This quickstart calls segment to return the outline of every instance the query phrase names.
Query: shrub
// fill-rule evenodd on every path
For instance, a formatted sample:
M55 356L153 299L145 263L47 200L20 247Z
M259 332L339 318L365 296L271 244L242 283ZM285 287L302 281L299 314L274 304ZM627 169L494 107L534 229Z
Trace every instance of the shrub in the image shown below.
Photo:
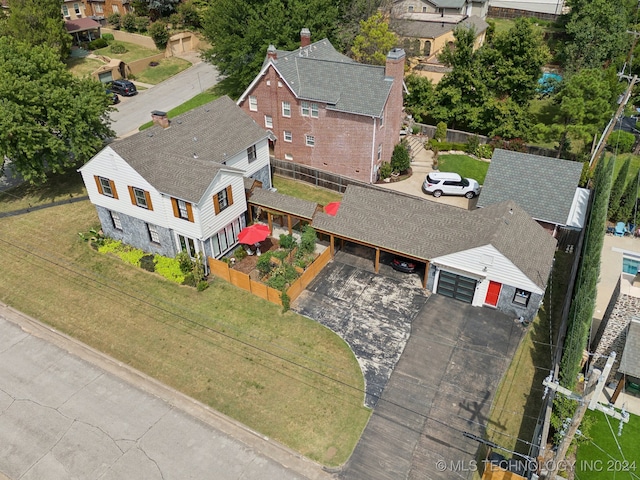
M391 165L394 172L401 172L405 171L409 168L411 164L411 160L407 145L404 140L394 147L391 159Z
M201 18L197 8L192 0L187 2L181 3L177 6L177 12L181 15L182 23L187 26L198 28L201 26Z
M465 147L465 152L473 155L476 155L479 145L479 139L478 135L474 135L468 139L467 143Z
M110 15L109 15L107 19L109 24L115 29L118 30L121 28L121 21L122 19L120 14L118 13L114 13Z
M206 290L208 287L209 289L209 284L206 280L202 280L198 282L197 287L197 291L200 292Z
M131 32L135 32L136 30L136 19L135 15L131 13L127 13L122 17L121 21L121 25L126 31Z
M306 225L302 231L300 247L300 251L307 253L312 253L315 251L316 237L316 231L310 225Z
M127 52L126 48L123 44L119 43L113 43L110 47L110 52L114 54L123 54Z
M526 146L523 140L518 138L509 140L496 136L491 139L489 144L493 149L498 148L524 153L526 152Z
M155 270L154 258L152 254L148 254L143 256L140 260L140 267L150 272L154 272Z
M103 254L110 253L116 253L122 247L122 242L118 240L109 239L105 239L102 244L98 248L98 252Z
M89 41L88 48L90 50L94 50L106 47L108 46L108 43L106 39L102 38L98 38L94 40L90 42Z
M112 42L115 39L113 34L109 33L105 33L101 35L101 38L105 40L108 43Z
M156 22L152 23L149 29L149 33L155 44L158 49L164 49L169 41L170 35L169 31L167 29L167 24L161 21Z
M146 32L149 26L150 21L149 17L139 16L140 17L135 17L135 29L139 32Z
M429 148L434 151L440 151L457 150L464 151L466 144L463 143L445 142L444 141L440 142L434 139L433 139L428 142Z
M282 291L286 288L287 282L286 278L282 274L276 273L277 274L272 274L266 283L270 287Z
M608 148L613 151L617 151L617 153L628 153L632 152L635 141L635 136L631 133L619 130L612 133L611 138L608 142Z
M491 145L485 144L480 144L477 149L476 154L479 158L491 158L493 153L493 149Z
M134 248L128 246L124 246L120 251L116 253L124 262L134 266L139 267L140 265L140 259L146 254L142 250Z
M434 139L441 142L446 140L447 130L447 124L444 122L439 122L436 126L436 130L434 135Z
M198 282L198 281L195 276L192 272L188 272L184 277L182 284L187 286L196 287Z
M239 261L243 259L247 256L247 252L246 251L242 246L239 246L234 250L233 255L237 261Z
M180 267L181 272L185 275L193 270L194 264L191 258L187 252L183 250L176 256L176 260L177 260Z
M279 243L281 248L288 250L291 250L297 246L297 243L293 236L294 235L289 235L281 234L279 238Z
M169 16L168 21L172 26L174 28L178 28L179 26L182 22L182 17L179 13L174 13Z
M281 300L283 309L283 313L289 310L290 308L290 298L286 292L287 291L282 291L281 296Z
M263 276L268 274L271 271L272 267L270 260L272 255L271 251L261 255L257 262L256 267Z
M283 260L287 257L288 253L286 250L282 249L281 250L277 250L273 252L272 253L272 257L278 258L278 259L282 261Z
M383 180L390 177L393 172L393 167L392 167L390 162L383 162L380 166L378 173L381 180Z
M412 128L412 134L416 135L420 133L420 126L418 125L413 125Z

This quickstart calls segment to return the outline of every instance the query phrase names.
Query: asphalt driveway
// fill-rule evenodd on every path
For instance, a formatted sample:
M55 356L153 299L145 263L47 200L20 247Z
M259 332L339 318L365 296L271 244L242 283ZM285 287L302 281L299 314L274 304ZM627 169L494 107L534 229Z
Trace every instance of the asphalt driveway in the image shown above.
M353 454L339 476L344 479L431 479L472 478L471 461L475 459L479 444L463 436L463 431L483 436L486 426L493 428L498 426L488 424L488 416L495 392L525 331L514 319L492 309L476 307L438 295L432 295L413 321L411 335L400 360L397 364L366 428Z
M373 271L373 260L344 251L337 252L333 261L327 265L293 304L292 309L321 323L340 335L351 347L364 374L366 385L366 406L375 406L409 338L412 321L426 300L428 292L421 287L421 277L417 274L406 274L393 271L390 266L382 264L378 276ZM362 247L353 247L351 251L366 248Z

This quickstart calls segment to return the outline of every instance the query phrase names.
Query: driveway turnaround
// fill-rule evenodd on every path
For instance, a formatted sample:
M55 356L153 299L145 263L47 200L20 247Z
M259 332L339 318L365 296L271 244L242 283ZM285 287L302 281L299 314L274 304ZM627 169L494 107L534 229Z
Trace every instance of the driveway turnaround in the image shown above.
M107 480L134 479L144 480L195 479L316 479L331 478L320 466L261 436L232 420L132 369L122 365L94 350L0 304L0 479L42 480L57 479Z
M411 336L395 369L354 452L340 474L340 478L350 480L443 479L468 478L472 477L479 444L463 436L463 431L482 436L487 428L495 428L487 421L495 392L525 331L517 321L493 309L473 307L464 303L438 295L431 295L413 322Z
M426 300L427 293L421 286L419 275L395 272L387 265L381 265L381 274L373 274L373 260L340 251L293 304L294 310L323 324L342 337L352 349L364 374L366 385L366 406L375 406L405 346L411 331L411 322Z

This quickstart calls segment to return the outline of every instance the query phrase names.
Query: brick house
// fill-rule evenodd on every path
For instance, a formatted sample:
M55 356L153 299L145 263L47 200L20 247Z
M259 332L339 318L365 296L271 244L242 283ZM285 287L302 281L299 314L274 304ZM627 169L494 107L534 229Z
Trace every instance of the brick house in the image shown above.
M130 0L85 0L86 8L86 13L88 16L101 17L105 18L115 13L119 13L121 16L133 12L130 4Z
M390 161L394 146L398 143L403 114L403 83L405 51L397 47L389 52L385 67L361 64L337 52L327 38L311 44L309 29L302 29L300 49L292 51L281 51L270 45L261 71L238 100L237 104L258 123L273 132L275 139L271 144L272 153L275 157L370 183L376 182L379 164Z

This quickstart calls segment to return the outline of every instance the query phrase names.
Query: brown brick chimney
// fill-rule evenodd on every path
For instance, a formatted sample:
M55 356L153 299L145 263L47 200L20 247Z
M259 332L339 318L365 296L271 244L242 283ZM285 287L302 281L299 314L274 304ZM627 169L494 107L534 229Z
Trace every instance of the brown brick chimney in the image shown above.
M307 28L303 28L300 33L300 47L303 48L311 44L311 33L309 29Z
M170 122L169 120L166 112L156 110L151 112L151 114L152 120L155 125L158 125L165 129L169 127L170 126Z
M277 60L277 53L276 49L274 45L269 45L267 52L267 57L272 60Z

